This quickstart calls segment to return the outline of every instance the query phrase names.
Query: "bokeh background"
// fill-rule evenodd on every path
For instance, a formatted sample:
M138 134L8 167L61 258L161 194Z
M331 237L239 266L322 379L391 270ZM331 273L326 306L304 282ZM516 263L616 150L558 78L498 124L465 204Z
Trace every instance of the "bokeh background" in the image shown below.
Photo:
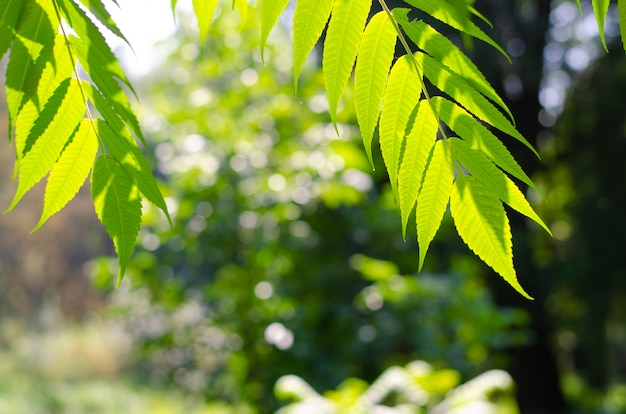
M174 222L172 227L154 207L144 204L147 219L122 286L114 290L115 268L111 245L95 216L88 189L38 232L31 234L41 208L41 192L33 191L15 211L0 220L0 413L247 413L274 412L290 402L278 399L273 387L282 375L297 375L329 399L349 404L390 366L403 366L420 359L442 374L422 385L433 394L428 410L451 388L494 368L509 372L515 383L513 398L495 406L502 413L626 413L626 266L624 253L626 190L623 158L626 147L626 61L618 38L617 13L611 8L606 30L612 53L603 51L589 4L582 15L573 1L499 0L475 5L495 24L492 33L513 57L513 64L477 41L468 52L510 104L520 131L537 146L541 160L509 138L502 138L542 191L527 193L554 234L552 238L512 212L515 261L521 283L536 299L527 301L467 251L448 216L432 245L423 272L417 275L417 248L414 228L403 241L398 212L379 156L373 170L363 150L348 89L339 117L339 137L330 123L319 66L321 49L315 49L301 77L297 96L293 92L288 18L274 30L264 56L260 56L258 19L252 10L245 20L228 5L222 7L203 48L188 7L178 8L177 29L149 50L151 62L133 73L140 98L136 107L154 155L154 166ZM8 206L13 194L12 175L13 150L3 138L0 205ZM0 130L6 130L6 111L3 105ZM127 66L145 64L126 58Z

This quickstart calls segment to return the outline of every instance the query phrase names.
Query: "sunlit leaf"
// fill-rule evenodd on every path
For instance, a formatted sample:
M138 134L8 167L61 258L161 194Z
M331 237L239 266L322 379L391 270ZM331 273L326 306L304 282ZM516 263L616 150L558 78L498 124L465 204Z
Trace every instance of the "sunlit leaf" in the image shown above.
M598 27L601 41L605 50L608 51L608 50L605 38L605 33L604 26L610 3L610 0L592 0L592 4Z
M432 156L426 170L421 190L417 199L416 219L417 225L417 232L419 251L419 268L421 269L429 246L440 226L447 207L451 192L454 178L454 166L447 141L441 140L436 142Z
M83 119L78 129L52 169L48 178L44 198L44 206L41 218L34 231L38 229L54 214L61 210L78 192L80 188L84 183L92 167L98 148L98 141L92 124L88 119Z
M261 29L261 55L263 55L267 39L278 18L288 4L290 0L261 0L260 3Z
M26 192L42 179L53 167L67 142L70 138L85 114L85 108L77 80L68 78L61 83L41 112L34 125L27 140L19 167L18 186L15 196L7 211L12 210Z
M336 0L331 16L324 44L322 65L331 118L336 125L337 108L352 71L371 4L371 0Z
M197 18L200 36L200 43L204 46L208 33L218 2L218 0L192 0L193 7L196 18ZM172 3L172 8L176 7L175 6L175 2Z
M91 177L91 191L95 209L98 217L113 241L119 262L119 269L117 285L120 284L137 239L141 218L141 201L139 192L134 182L126 173L125 169L110 155L100 155L96 160Z
M359 49L355 72L355 110L365 149L369 159L373 165L371 144L374 130L378 122L382 101L387 79L394 54L397 36L392 22L384 12L379 12L369 21L363 35Z
M417 73L408 56L405 55L397 60L391 70L384 95L379 127L380 144L381 150L394 194L397 194L397 176L400 159L400 154L404 136L410 116L418 101L422 92L422 79Z
M293 58L294 88L297 93L297 85L299 76L306 59L319 39L324 29L329 18L335 2L335 0L297 0L294 13L293 24L293 46L294 54Z
M398 192L403 235L405 237L408 220L409 216L415 205L423 178L429 155L435 143L438 126L437 119L431 109L430 105L426 100L422 100L419 104L416 115L411 129L406 138L406 143L404 152L399 169L398 178Z
M473 177L481 182L484 187L512 208L534 221L550 233L548 228L534 211L518 187L508 178L504 172L499 169L484 155L480 151L472 149L468 143L458 138L450 138L448 141L451 147L454 156Z
M473 177L459 174L455 182L450 199L450 208L458 233L471 250L499 274L516 290L528 299L532 299L524 290L519 283L513 264L513 258L510 226L503 206L496 196Z

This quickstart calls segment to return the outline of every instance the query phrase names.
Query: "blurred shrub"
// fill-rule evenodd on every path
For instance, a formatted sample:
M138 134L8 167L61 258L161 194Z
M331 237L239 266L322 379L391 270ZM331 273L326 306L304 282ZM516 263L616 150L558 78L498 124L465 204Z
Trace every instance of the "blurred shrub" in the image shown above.
M249 404L262 413L278 408L271 391L278 378L289 373L306 377L315 388L329 389L351 376L370 381L391 364L405 364L422 355L437 364L451 366L465 375L474 375L496 361L494 350L523 339L506 333L522 321L516 312L501 312L492 304L478 276L398 276L416 271L416 244L401 239L398 213L378 158L373 174L362 149L351 108L344 108L338 127L340 139L329 121L320 78L304 70L296 98L291 87L290 47L282 28L275 30L264 56L273 61L272 68L263 65L258 46L258 21L251 12L248 22L226 14L215 22L205 48L199 51L195 36L181 18L181 31L165 46L174 52L166 68L151 79L150 111L143 110L142 122L154 147L155 161L174 223L172 228L159 212L145 205L148 222L140 234L141 245L129 267L123 288L113 293L111 311L132 335L136 359L133 368L140 381L161 386L167 384L193 394L201 393L207 400ZM103 260L93 265L94 282L104 289L112 287L111 265ZM232 25L247 25L245 30L231 30ZM376 263L366 257L385 259Z
M350 413L355 414L401 414L405 413L454 414L470 413L493 414L518 414L519 410L513 396L514 386L512 378L504 371L494 370L486 372L462 385L458 385L461 375L455 370L433 370L431 366L423 361L414 361L403 367L394 366L388 369L370 385L363 381L355 378L346 379L335 391L328 391L321 395L316 392L301 378L293 375L281 377L275 387L275 392L280 400L294 399L297 401L279 410L276 414L303 414L307 413L328 414Z

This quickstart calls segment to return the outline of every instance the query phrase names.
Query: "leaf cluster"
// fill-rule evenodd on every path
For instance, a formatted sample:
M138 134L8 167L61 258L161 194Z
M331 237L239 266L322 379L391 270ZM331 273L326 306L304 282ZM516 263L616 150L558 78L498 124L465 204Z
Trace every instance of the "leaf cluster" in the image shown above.
M96 213L112 239L119 259L119 279L123 273L134 246L141 220L141 199L146 198L157 206L167 215L167 209L150 167L136 140L145 141L139 123L128 99L128 92L134 90L96 23L123 39L122 34L100 0L9 0L0 4L0 56L9 53L6 75L6 89L9 119L9 136L16 150L15 176L18 182L15 197L7 210L12 210L29 190L47 175L42 214L35 231L73 198L89 176Z

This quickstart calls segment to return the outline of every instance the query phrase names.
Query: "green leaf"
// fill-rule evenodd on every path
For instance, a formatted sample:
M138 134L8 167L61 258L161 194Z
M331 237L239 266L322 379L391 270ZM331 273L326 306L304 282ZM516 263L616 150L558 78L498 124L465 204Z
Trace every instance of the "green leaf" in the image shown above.
M472 149L468 143L458 138L450 138L448 141L451 147L454 156L473 177L480 181L484 186L501 200L517 211L536 222L549 233L551 232L548 228L534 211L518 187L480 151Z
M136 117L128 100L126 93L118 83L119 80L128 87L134 93L132 86L122 69L119 61L113 53L95 24L89 18L83 10L70 0L58 0L65 17L78 36L69 38L72 47L72 51L77 57L85 71L94 83L98 87L109 103L118 113L123 120L129 125L135 135L147 146L146 142Z
M620 30L620 35L623 47L626 52L626 0L618 0L617 4L618 10Z
M306 60L319 38L329 18L334 5L335 0L296 0L292 29L293 33L293 54L294 90L297 92L298 79L302 68Z
M450 208L458 233L471 250L499 274L516 290L528 299L532 299L524 290L519 283L514 269L510 225L503 206L499 200L477 180L473 177L460 174L455 181L450 199Z
M45 46L31 68L30 75L24 90L22 101L16 121L15 130L16 167L21 159L28 138L33 126L45 104L62 82L71 77L73 73L73 62L67 52L63 35L57 35L53 43Z
M23 146L24 150L19 166L18 187L14 198L7 211L12 210L22 197L29 190L47 174L55 164L64 147L85 114L85 108L78 83L75 79L68 78L61 83L53 95L44 107L32 128L26 142Z
M91 177L91 187L92 197L97 215L113 241L119 262L119 270L117 284L120 284L127 264L137 239L141 220L141 201L139 193L135 184L115 158L109 155L100 155L96 160Z
M608 52L608 49L606 43L604 30L604 26L608 9L610 4L610 0L592 0L592 4L598 27L601 41L605 50ZM620 19L620 23L622 22Z
M58 22L51 4L44 8L34 0L26 1L12 46L6 72L5 82L7 95L7 106L9 118L9 137L12 136L16 118L22 104L26 86L28 84L32 68L45 45L53 43Z
M218 0L192 0L193 7L195 15L197 19L199 28L200 40L201 45L205 44L209 29L218 4ZM176 3L174 0L172 3L172 9L174 9Z
M118 37L126 42L132 49L132 47L126 38L122 33L114 21L104 5L101 0L80 0L83 5L88 8L99 21L110 31Z
M441 222L446 210L452 189L454 178L454 166L447 141L443 140L438 140L435 145L432 157L426 171L422 187L417 200L416 218L417 226L417 233L419 249L419 269L421 270L429 246L440 226Z
M261 41L260 45L261 51L261 56L263 56L267 39L279 16L284 11L290 0L261 0L260 5L261 27Z
M161 209L171 223L171 219L164 199L145 157L133 139L125 129L113 129L111 125L101 120L96 120L96 131L98 136L112 155L125 170L128 175L136 184L141 193L151 202L160 209Z
M370 162L373 166L371 143L374 131L378 121L387 79L394 55L397 35L393 24L385 12L378 12L369 22L365 30L360 44L355 71L355 110L363 141Z
M415 68L408 55L404 55L396 61L391 70L384 95L379 127L380 145L394 195L397 195L397 175L400 159L401 148L409 119L412 112L419 100L422 90L422 79L416 72Z
M426 0L404 0L409 4L423 11L434 18L458 30L482 41L492 46L510 61L508 54L490 37L471 21L465 19L463 14L460 14L456 7L452 5L445 0L436 1Z
M350 77L355 61L368 14L371 4L371 0L336 0L331 16L324 45L322 64L326 90L329 104L329 108L332 121L336 126L336 115L339 102Z
M406 237L406 229L409 216L416 202L426 167L428 158L435 143L438 127L437 119L431 109L430 105L426 100L422 100L418 105L416 116L411 129L406 138L406 144L399 170L398 177L398 192L401 215L403 237Z
M92 167L98 148L98 142L93 125L89 120L83 119L71 142L66 147L52 169L48 178L44 196L44 205L42 215L39 222L33 231L38 230L48 219L62 209L69 201L73 199L85 181Z
M468 57L455 45L446 37L434 29L423 21L417 21L409 22L407 15L409 11L408 9L395 9L393 12L398 21L409 38L421 49L440 62L451 71L464 78L472 87L495 103L507 113L511 120L513 120L513 116L508 107L489 83L482 73Z
M501 141L493 134L480 122L465 110L456 104L440 96L431 97L431 104L440 119L460 137L467 141L470 147L483 153L499 167L513 176L517 178L534 189L538 191L537 187L522 169L514 158Z
M425 76L436 86L481 120L493 126L518 140L528 147L537 157L539 156L537 152L533 147L498 109L482 95L471 86L460 76L452 72L439 62L428 55L423 53L417 53L415 56L421 64L423 68Z
M21 17L25 2L22 0L5 0L0 3L0 58L2 58L9 48L15 34L16 27Z

